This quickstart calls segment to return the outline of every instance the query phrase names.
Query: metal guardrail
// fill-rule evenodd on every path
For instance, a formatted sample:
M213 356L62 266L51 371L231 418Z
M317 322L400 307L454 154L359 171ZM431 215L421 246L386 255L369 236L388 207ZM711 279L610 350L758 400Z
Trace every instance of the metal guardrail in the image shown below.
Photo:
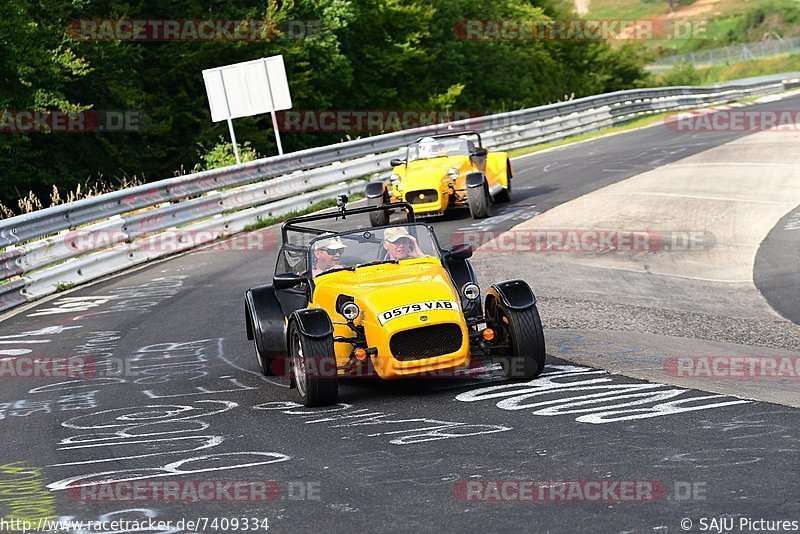
M362 191L366 184L365 178L390 175L390 159L402 155L400 150L422 134L449 129L480 130L487 146L504 149L535 145L611 126L642 115L693 108L781 92L787 87L779 78L746 84L731 84L713 87L677 87L623 91L489 116L472 118L436 126L405 130L258 160L234 166L181 176L45 209L0 221L0 278L0 312L57 291L58 284L78 284L240 232L261 217L275 217L304 208L341 193ZM188 232L194 233L192 239L184 239Z

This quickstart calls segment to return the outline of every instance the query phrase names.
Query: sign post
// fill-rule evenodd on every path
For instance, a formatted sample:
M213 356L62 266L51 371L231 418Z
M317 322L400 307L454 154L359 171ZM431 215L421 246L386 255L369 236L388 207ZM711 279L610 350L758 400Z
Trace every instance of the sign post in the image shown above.
M281 55L251 61L203 70L203 75L213 122L227 120L237 162L240 163L240 159L232 119L270 112L279 154L283 154L277 120L276 111L292 108L291 98L282 55Z

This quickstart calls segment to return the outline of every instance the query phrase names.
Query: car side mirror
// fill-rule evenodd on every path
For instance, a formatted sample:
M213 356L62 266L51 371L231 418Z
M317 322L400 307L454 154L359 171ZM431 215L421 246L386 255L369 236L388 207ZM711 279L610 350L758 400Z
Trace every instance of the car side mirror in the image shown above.
M395 158L390 160L390 165L393 167L399 166L404 164L405 162L404 160L397 158Z
M471 155L477 157L483 157L487 156L488 152L486 148L481 147L474 150Z
M466 244L460 244L453 247L447 254L447 259L453 259L464 260L472 257L473 253L473 249L472 245Z
M273 279L273 287L280 290L293 288L305 282L306 278L301 275L293 273L283 273L279 274L276 274Z

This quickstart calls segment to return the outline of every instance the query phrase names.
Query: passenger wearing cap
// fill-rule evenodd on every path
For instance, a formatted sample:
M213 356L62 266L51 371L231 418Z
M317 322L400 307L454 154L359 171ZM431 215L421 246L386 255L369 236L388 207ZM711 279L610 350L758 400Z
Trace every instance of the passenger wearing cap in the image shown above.
M398 261L411 258L418 258L425 255L421 250L415 237L409 234L408 230L403 227L387 228L384 232L384 237L383 246L387 253L387 259Z
M340 266L341 257L347 247L338 236L318 240L314 244L313 250L314 264L312 271L312 276L315 277L327 270Z

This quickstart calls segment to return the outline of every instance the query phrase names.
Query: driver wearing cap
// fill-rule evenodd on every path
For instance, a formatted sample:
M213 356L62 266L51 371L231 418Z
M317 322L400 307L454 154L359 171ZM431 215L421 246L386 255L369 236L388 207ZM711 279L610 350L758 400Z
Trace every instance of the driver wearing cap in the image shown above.
M421 250L415 237L409 234L408 230L403 227L387 228L384 232L384 237L383 246L387 253L387 259L397 261L412 258L418 258L425 255Z
M339 267L342 254L347 247L337 235L329 238L317 240L314 244L313 249L314 265L312 269L312 276L315 277L327 270L334 268Z

